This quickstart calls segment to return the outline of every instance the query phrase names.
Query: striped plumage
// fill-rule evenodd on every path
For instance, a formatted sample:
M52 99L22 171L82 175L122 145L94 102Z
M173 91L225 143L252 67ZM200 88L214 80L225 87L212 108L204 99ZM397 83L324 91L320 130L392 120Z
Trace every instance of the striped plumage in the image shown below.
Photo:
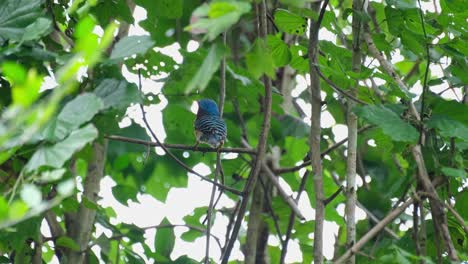
M226 125L224 121L220 116L217 105L213 100L207 99L203 99L197 102L199 107L197 114L197 117L194 124L195 128L195 133L197 140L197 144L200 142L208 144L214 148L218 148L222 146L226 138L227 133L227 129Z

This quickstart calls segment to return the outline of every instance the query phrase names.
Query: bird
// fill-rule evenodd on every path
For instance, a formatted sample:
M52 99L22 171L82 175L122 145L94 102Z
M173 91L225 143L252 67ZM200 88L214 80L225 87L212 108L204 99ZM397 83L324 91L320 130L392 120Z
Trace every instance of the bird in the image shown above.
M216 102L210 99L202 99L197 102L199 107L198 108L196 119L194 123L195 134L196 140L195 148L201 143L205 143L209 145L214 148L220 149L224 143L226 139L227 133L227 127L225 121L221 117Z

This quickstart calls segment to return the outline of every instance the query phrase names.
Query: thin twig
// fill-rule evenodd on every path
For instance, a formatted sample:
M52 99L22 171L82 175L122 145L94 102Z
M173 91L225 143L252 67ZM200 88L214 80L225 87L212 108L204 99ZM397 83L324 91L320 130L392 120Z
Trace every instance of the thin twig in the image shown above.
M287 246L290 239L295 220L295 215L294 211L291 211L288 222L288 226L285 234L285 238L282 244L281 255L280 260L280 264L283 264L286 256L287 250ZM309 175L310 175L310 171L306 170L303 175L300 184L298 191L298 193L295 199L295 202L298 203L301 196L301 195L305 189L306 182Z
M327 205L335 199L342 191L344 187L342 186L340 186L330 197L325 199L324 202L325 207Z
M318 65L314 64L312 66L318 74L335 92L339 93L352 100L358 103L364 105L365 105L369 104L359 99L353 95L347 92L341 88L339 87L332 81L324 75L323 74L320 69Z
M212 188L209 205L207 213L207 223L206 232L207 236L206 239L205 260L204 264L209 264L210 262L210 254L209 254L211 230L212 220L212 214L214 210L214 202L216 191L216 185L213 185ZM214 181L216 183L218 182L218 178L220 171L221 161L220 157L220 153L218 151L217 155L215 172Z
M281 244L283 243L283 241L280 227L279 226L279 219L277 215L275 214L270 197L268 193L268 189L265 183L263 182L262 177L259 177L259 181L263 189L266 206L273 220L274 226Z

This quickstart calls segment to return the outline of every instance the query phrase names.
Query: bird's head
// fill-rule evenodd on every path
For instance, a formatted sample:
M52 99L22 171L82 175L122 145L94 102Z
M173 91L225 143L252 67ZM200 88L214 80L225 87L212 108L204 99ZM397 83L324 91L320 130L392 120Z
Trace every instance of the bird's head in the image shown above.
M219 112L216 102L210 99L202 99L198 101L197 100L198 106L199 106L197 115L199 116L206 115L218 116L220 115Z

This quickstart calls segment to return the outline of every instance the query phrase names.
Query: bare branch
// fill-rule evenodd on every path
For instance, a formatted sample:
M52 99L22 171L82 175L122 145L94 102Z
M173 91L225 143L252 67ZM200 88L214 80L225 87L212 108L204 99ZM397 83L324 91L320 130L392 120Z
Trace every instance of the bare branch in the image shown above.
M295 220L295 215L294 211L291 211L288 222L288 225L284 240L282 244L282 247L280 260L280 264L283 264L286 256L287 250L287 246L290 239ZM295 199L295 201L297 204L299 200L301 195L305 189L305 185L310 174L310 170L306 170L302 177L300 185L298 191L298 193Z
M331 202L342 192L343 188L343 186L340 186L330 197L325 199L324 202L325 207L327 205Z
M346 247L347 249L354 245L356 240L356 221L355 217L356 205L356 177L357 155L358 118L353 111L355 105L355 101L348 100L347 105L348 144L346 166L346 187L345 191L346 201L345 213L346 217ZM361 19L358 14L362 11L363 4L361 0L353 0L352 3L353 12L352 21L352 71L358 75L361 71L361 56L360 43ZM359 80L356 80L354 86L349 93L356 97L359 85ZM355 264L355 256L351 256L346 262L350 264Z
M391 212L384 218L378 223L358 241L350 248L339 258L334 262L336 264L343 263L350 257L355 254L371 239L381 231L381 230L402 213L403 213L406 208L414 202L414 198L410 198L401 205Z
M318 34L325 11L329 1L325 0L320 8L320 3L311 3L311 9L316 12L320 9L320 14L317 21L311 20L310 25L309 32L308 53L310 81L309 92L310 90L311 115L311 124L309 136L310 152L313 176L313 182L315 197L315 224L313 250L314 259L314 263L319 264L323 263L323 231L325 215L324 204L324 192L321 157L320 151L321 133L321 101L320 75L317 63L319 50L318 46L319 40Z
M205 258L205 264L209 264L210 262L210 257L209 253L210 243L211 230L212 220L212 214L214 210L215 204L216 185L213 185L212 188L209 205L207 213L207 230L206 235L207 235L206 239ZM221 161L220 154L218 151L217 155L215 172L214 181L216 183L217 183L221 168Z
M289 195L286 192L281 186L280 184L277 176L275 176L271 169L264 163L262 163L262 169L266 174L266 175L273 184L278 191L279 194L299 219L304 220L305 218L298 207L296 201Z
M93 231L96 212L95 208L89 208L84 201L80 204L78 212L75 217L68 219L70 225L67 226L67 232L70 237L75 240L81 251L67 250L67 260L71 263L83 263L85 253ZM107 140L105 140L103 144L97 143L93 143L93 152L94 158L89 162L88 171L85 179L84 179L82 199L90 202L96 204L99 197L98 195L100 188L100 182L104 174L104 168L107 149Z

